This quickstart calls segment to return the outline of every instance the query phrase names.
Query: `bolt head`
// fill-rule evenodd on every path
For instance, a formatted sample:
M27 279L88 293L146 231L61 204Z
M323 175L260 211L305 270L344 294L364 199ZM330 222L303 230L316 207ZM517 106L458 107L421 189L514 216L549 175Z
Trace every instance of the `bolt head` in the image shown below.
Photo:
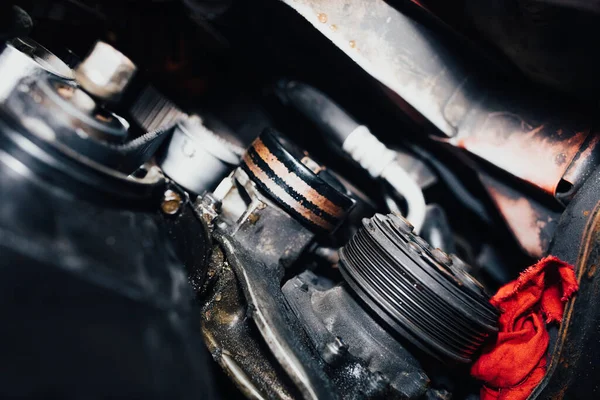
M392 214L389 214L390 220L393 221L397 229L406 234L412 233L414 229L413 225L410 222L400 215L394 213L390 213Z
M437 248L432 251L433 258L438 262L443 265L448 266L452 264L452 261L449 255L442 250L438 248Z
M179 210L183 202L180 194L172 190L166 190L163 196L163 200L161 204L161 208L164 213L168 215L172 215L176 214Z

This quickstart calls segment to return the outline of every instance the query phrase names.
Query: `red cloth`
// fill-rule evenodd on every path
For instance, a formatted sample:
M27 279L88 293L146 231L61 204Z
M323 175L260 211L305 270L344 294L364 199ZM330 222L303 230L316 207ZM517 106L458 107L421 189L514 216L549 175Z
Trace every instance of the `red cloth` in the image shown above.
M480 357L471 367L471 374L485 383L480 395L482 400L525 400L545 375L547 362L546 355L549 339L545 324L562 320L565 302L578 290L578 283L572 266L550 255L522 272L518 279L502 287L491 300L492 304L500 309L499 332L495 342L486 347Z

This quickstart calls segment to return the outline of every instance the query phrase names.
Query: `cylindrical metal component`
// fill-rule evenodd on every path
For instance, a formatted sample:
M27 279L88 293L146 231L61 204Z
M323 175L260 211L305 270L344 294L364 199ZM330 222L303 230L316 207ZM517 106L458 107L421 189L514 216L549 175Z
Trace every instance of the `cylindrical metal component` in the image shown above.
M448 257L445 253L432 248L426 241L412 233L409 225L400 217L393 215L385 216L378 214L373 218L363 220L363 226L345 247L340 250L340 270L345 280L370 309L382 318L387 327L438 359L464 363L471 362L474 355L489 335L497 331L498 311L489 304L489 299L475 279L469 275L463 265L455 265L458 259Z
M102 41L98 41L93 49L90 53L75 69L76 79L85 90L97 97L106 100L118 100L137 70L135 64L127 57L110 45Z
M314 162L303 152L297 148L272 129L267 129L253 143L243 157L242 167L256 184L271 197L284 209L296 218L316 231L325 232L331 232L337 228L354 205L354 200L345 193L343 185L338 181L321 166Z
M140 159L134 152L138 147L131 150L114 142L108 143L102 139L124 138L127 132L126 127L118 117L107 121L107 115L93 114L95 103L86 93L57 78L43 77L19 85L0 107L0 146L7 160L14 160L6 165L17 166L21 172L38 174L45 184L59 186L84 198L94 201L124 202L128 204L141 204L155 198L157 191L163 187L164 178L151 169L144 177L129 177L118 168L130 158Z
M200 194L215 189L218 184L239 162L243 149L221 138L203 126L199 118L193 117L188 120L179 123L176 127L165 150L159 157L158 162L164 173L177 183L193 193Z
M38 43L31 39L27 38L16 38L8 41L0 54L0 102L4 101L11 92L20 82L24 78L35 74L44 73L50 74L67 81L75 79L71 68L59 58Z
M136 158L130 150L132 146L125 147L124 143L127 138L129 125L125 120L101 107L85 92L70 82L51 76L41 76L37 79L24 81L15 88L7 98L1 108L5 112L11 114L25 127L36 135L41 136L50 144L73 153L73 157L91 160L106 166L121 170L121 165L130 158Z

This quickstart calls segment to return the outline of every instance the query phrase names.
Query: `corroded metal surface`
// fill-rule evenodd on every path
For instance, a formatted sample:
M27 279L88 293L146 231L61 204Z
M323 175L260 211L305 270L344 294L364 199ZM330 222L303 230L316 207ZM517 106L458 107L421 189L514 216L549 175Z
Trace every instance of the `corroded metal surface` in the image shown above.
M540 258L547 252L553 235L556 231L561 211L551 209L532 198L527 196L508 185L484 173L479 173L479 177L501 215L520 247L530 256L534 258Z
M478 66L460 54L449 40L381 0L282 0L298 12L367 72L393 91L409 106L423 116L447 136L446 143L464 149L554 196L561 180L578 153L580 165L587 155L581 148L588 136L597 134L591 129L590 119L578 112L572 113L564 112L573 105L560 105L538 93L531 87L511 85L506 80L484 74L486 67ZM577 187L580 182L569 182Z
M317 164L273 130L265 130L252 144L243 157L241 166L256 184L273 198L280 206L302 222L324 232L331 232L337 228L354 205L354 201L322 176L325 168Z
M282 0L294 9L366 71L400 96L441 130L449 136L454 135L455 129L442 113L443 105L440 99L449 100L457 88L468 79L469 71L454 62L454 55L444 48L439 46L433 33L427 30L382 0Z
M574 265L580 287L576 297L567 303L563 320L556 338L551 345L551 358L546 377L530 397L532 399L557 399L598 398L600 390L598 383L598 358L600 354L598 339L600 332L600 309L598 305L600 290L600 275L598 266L600 262L600 204L598 200L598 189L600 185L600 170L596 170L594 174L569 206L561 218L557 232L549 252Z
M477 117L472 117L459 132L457 136L451 139L449 143L472 153L552 195L556 193L557 187L571 162L590 132L589 128L572 129L568 126L550 120L545 121L540 117L529 114L520 115L513 112L514 106L508 109L502 107L497 109L506 111L490 112L481 110L481 115Z

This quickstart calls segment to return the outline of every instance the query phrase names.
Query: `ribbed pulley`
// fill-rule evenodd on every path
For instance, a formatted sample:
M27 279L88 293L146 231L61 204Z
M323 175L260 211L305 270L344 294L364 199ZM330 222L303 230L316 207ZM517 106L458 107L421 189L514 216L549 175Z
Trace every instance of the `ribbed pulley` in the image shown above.
M395 215L386 216L378 214L372 218L363 220L363 226L340 252L340 269L345 280L369 308L385 322L386 328L394 331L428 353L439 359L464 363L471 362L474 355L489 335L497 332L498 311L490 304L481 284L466 271L464 263L454 256L450 256L438 249L434 249L423 239L413 233L412 226L404 219Z

